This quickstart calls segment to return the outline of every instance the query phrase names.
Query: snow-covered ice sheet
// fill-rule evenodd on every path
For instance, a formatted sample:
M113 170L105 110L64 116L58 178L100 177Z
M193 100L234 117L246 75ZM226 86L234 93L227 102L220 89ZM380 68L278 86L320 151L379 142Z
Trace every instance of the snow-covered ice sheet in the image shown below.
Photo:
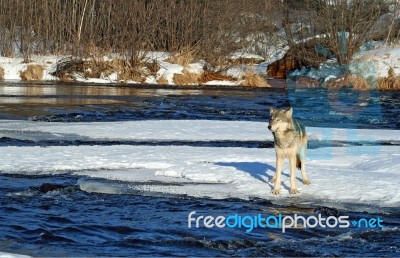
M125 191L132 189L147 192L159 192L167 194L184 194L196 197L225 198L229 197L246 199L254 197L272 200L291 198L302 201L371 204L381 207L397 207L400 203L400 146L379 146L321 147L308 150L307 169L312 183L309 187L302 185L299 172L297 182L301 194L294 196L289 195L289 174L287 161L284 168L282 194L277 197L271 194L272 184L268 182L275 172L275 149L172 146L141 146L113 145L111 146L78 146L24 147L6 146L0 148L0 171L4 173L33 174L54 174L71 173L77 175L123 182ZM266 123L237 121L154 121L87 123L53 123L22 121L1 121L0 126L1 136L27 138L32 137L38 140L50 138L59 139L83 137L105 139L198 140L272 140L272 136L266 129ZM310 138L315 140L332 139L355 141L368 139L372 142L378 140L399 140L399 131L391 130L358 130L326 128L308 128ZM115 187L108 188L96 182L83 179L78 182L83 190L90 191L118 192Z
M4 252L0 252L0 258L27 258L32 256L30 256L23 255L8 253Z
M228 141L258 141L273 140L273 135L267 130L268 122L232 121L188 120L160 120L110 122L79 122L75 123L22 121L4 120L0 122L0 137L22 138L31 140L52 139L77 140L134 140L163 141L167 140L196 141L211 141L215 140ZM381 141L399 141L400 137L400 131L396 130L381 130L359 129L307 127L308 140L323 141L372 142Z
M289 175L287 161L283 175L283 187L281 197L271 196L272 184L268 183L275 171L275 155L273 149L230 148L203 148L183 146L101 146L78 146L62 147L58 146L45 148L37 147L2 147L0 151L0 171L7 173L30 174L51 174L70 173L87 176L134 183L147 181L170 182L183 183L180 187L163 185L161 191L170 194L186 194L190 196L201 197L222 198L233 197L246 199L250 197L256 197L268 199L287 197L289 186ZM379 152L372 155L362 154L363 147L335 148L335 153L331 156L325 154L319 149L309 150L309 157L307 161L309 177L313 183L309 186L303 186L298 175L298 185L301 192L299 197L306 200L317 200L335 202L346 202L392 206L399 205L400 195L399 185L400 157L398 153L399 147L387 146L381 148ZM148 191L160 191L160 186L148 184ZM194 188L190 183L208 183L207 188L200 187ZM348 150L353 150L358 155L347 155Z

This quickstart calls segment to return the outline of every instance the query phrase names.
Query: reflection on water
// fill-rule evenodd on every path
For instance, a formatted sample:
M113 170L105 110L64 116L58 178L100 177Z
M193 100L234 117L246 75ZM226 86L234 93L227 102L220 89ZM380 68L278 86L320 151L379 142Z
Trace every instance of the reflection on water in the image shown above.
M56 95L58 90L54 87L42 86L31 85L33 86L6 86L0 87L0 94L5 95L21 96L24 95Z
M254 107L248 105L260 96L266 95L261 91L253 91L245 89L209 87L205 88L194 88L160 87L148 85L135 85L131 86L121 85L92 85L73 83L8 83L0 83L0 118L7 119L29 119L33 117L62 116L73 117L79 114L87 121L99 120L106 121L112 120L169 118L182 119L190 119L207 118L208 114L212 115L216 113L225 114L225 119L244 119L237 116L234 118L228 115L239 106L246 107L254 112ZM43 119L49 121L64 120L52 117L51 119ZM285 92L280 91L285 95L277 99L287 99ZM265 104L256 108L266 110ZM270 95L264 99L271 99Z
M46 121L104 121L127 120L160 119L193 119L226 120L268 121L268 107L284 108L290 105L294 108L295 116L300 119L308 126L356 128L386 128L395 129L400 128L400 92L379 91L359 92L344 88L334 90L323 88L299 88L293 87L283 88L284 82L280 80L275 88L217 87L203 87L183 88L170 86L144 85L91 85L75 83L0 83L0 119L28 119Z
M77 96L81 95L88 96L139 96L143 97L154 96L183 95L199 95L204 93L204 90L200 89L171 89L153 88L155 89L147 88L135 88L128 86L120 86L116 85L112 86L104 85L95 85L67 84L43 85L35 83L36 84L25 85L29 83L16 83L12 84L9 83L0 85L0 95L25 96L38 96L61 95ZM216 90L212 92L219 92Z
M0 102L3 104L17 104L38 105L40 104L44 106L49 105L85 105L108 104L112 104L123 103L123 101L114 100L100 99L95 99L87 98L83 99L75 98L67 98L69 99L61 98L56 98L52 97L48 98L30 97L18 97L20 98L12 97L1 97Z

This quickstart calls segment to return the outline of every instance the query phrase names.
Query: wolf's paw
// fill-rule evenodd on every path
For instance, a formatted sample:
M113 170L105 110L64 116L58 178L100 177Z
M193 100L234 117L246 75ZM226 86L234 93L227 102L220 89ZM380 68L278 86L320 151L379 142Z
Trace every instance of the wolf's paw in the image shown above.
M301 192L296 188L294 188L290 190L290 194L297 194Z
M273 189L271 193L274 195L279 195L280 193L280 189Z
M277 182L276 181L276 177L274 177L268 182L273 183Z
M310 185L311 183L311 181L307 179L303 179L303 184L306 185Z

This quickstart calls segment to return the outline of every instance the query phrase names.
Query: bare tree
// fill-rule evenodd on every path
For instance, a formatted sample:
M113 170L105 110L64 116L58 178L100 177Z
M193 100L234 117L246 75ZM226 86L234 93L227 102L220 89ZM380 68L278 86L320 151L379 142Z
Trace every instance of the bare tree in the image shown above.
M387 9L387 2L384 0L359 0L355 1L341 0L310 0L308 1L302 1L297 5L290 5L284 2L282 7L286 14L284 18L285 29L290 47L297 50L298 55L311 65L315 65L324 59L334 57L338 60L338 63L344 66L350 62L352 57L362 44L368 40L370 30L379 18Z

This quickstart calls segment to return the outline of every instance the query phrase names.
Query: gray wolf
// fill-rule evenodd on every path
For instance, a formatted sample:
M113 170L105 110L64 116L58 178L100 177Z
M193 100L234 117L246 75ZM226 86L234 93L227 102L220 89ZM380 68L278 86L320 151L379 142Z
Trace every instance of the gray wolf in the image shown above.
M274 143L276 155L276 172L274 176L271 180L271 183L274 183L274 189L272 190L272 194L276 195L280 194L281 184L281 175L283 167L283 162L285 158L289 158L290 172L290 183L291 185L290 194L295 194L299 193L296 184L296 167L301 169L303 184L309 185L310 183L309 179L307 178L305 164L306 159L307 139L306 133L304 125L292 118L293 109L291 108L281 110L272 108L270 108L270 119L268 128L272 133L274 137Z

